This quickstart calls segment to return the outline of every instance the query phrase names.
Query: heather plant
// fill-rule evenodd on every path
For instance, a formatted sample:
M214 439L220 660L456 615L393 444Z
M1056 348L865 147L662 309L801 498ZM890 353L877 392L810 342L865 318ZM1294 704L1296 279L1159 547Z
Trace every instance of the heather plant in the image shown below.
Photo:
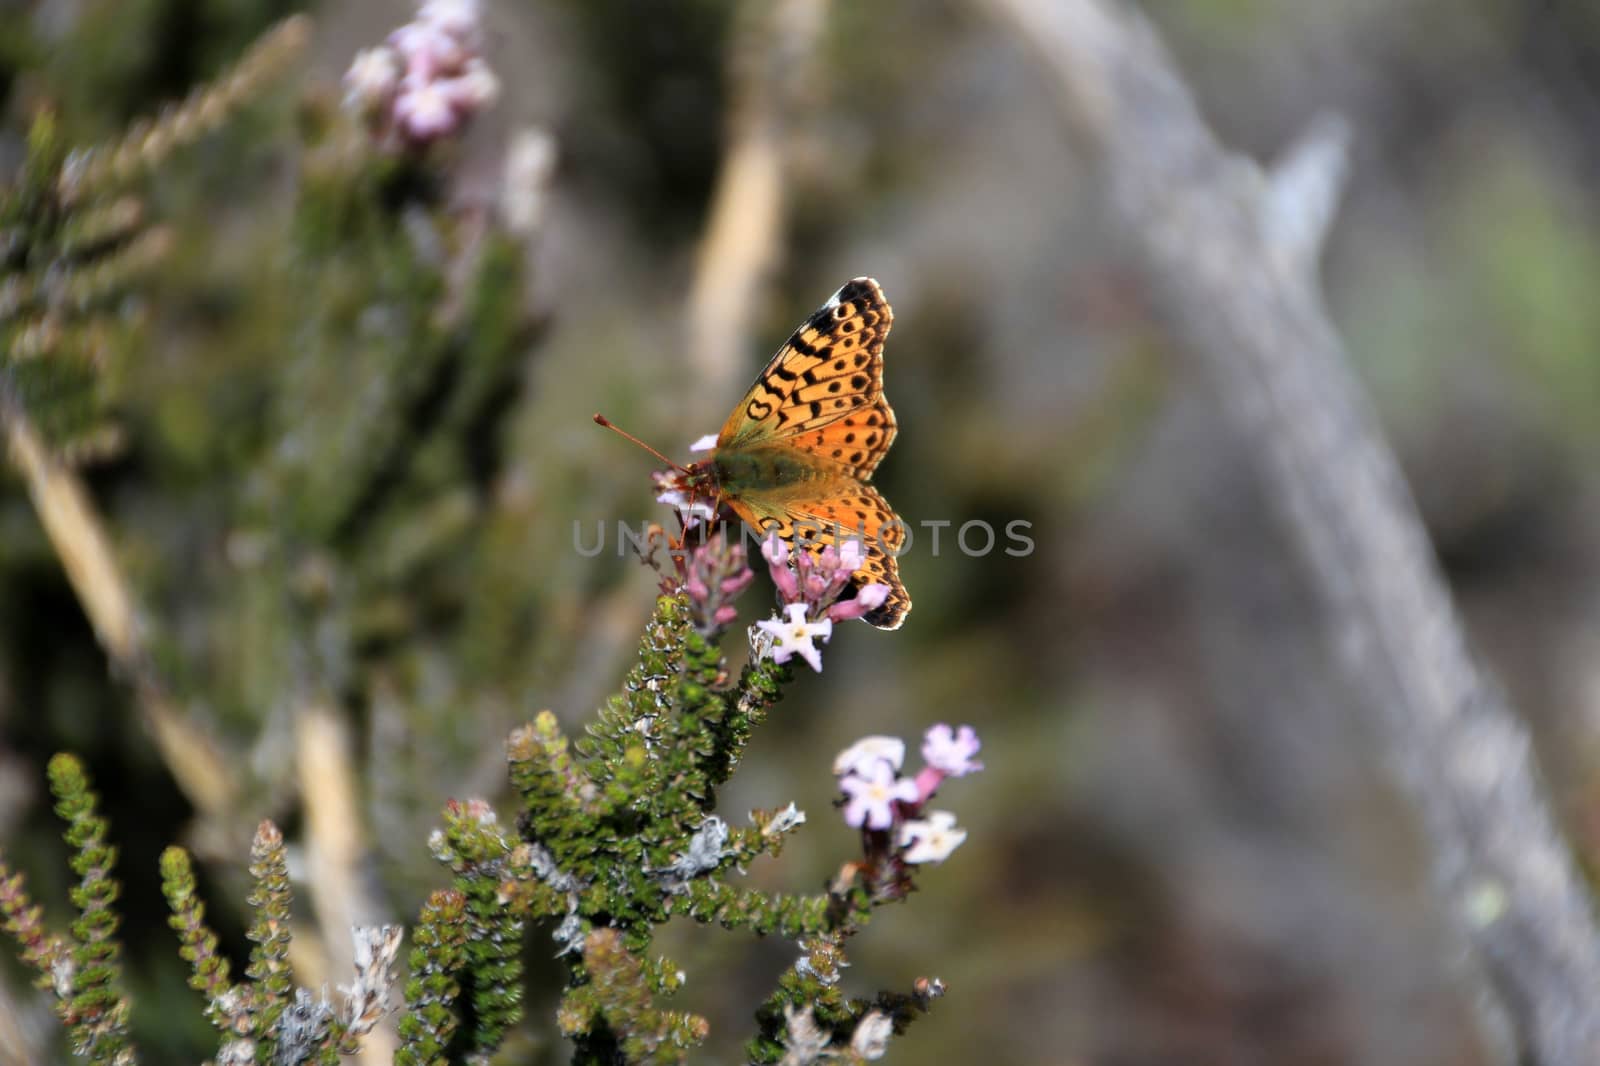
M105 399L141 353L141 309L161 310L148 279L174 248L177 218L156 221L147 183L176 154L263 106L309 31L299 17L270 32L228 75L106 148L72 149L48 113L36 119L26 165L0 196L0 418L51 545L186 795L215 825L203 853L173 845L160 856L159 878L197 1009L216 1031L215 1064L323 1062L389 1048L396 1063L489 1062L517 1026L557 1027L579 1063L686 1062L710 1032L706 1019L670 1005L688 975L653 949L660 928L675 917L796 943L798 956L769 992L751 998L750 1062L871 1061L945 990L937 977L862 997L844 990L847 949L880 907L905 901L926 867L946 860L966 836L951 813L928 807L944 781L980 769L974 732L936 724L924 736L921 771L906 775L904 742L870 736L835 762L841 813L862 843L821 892L771 892L745 885L741 874L759 856L777 857L808 817L791 802L733 817L717 805L754 735L785 695L797 657L817 672L837 631L885 602L887 585L850 586L862 546L848 542L811 553L771 539L761 549L779 603L773 615L741 627L739 614L757 576L716 513L680 515L676 536L656 529L647 557L661 585L626 678L577 737L542 710L504 743L514 810L474 798L449 801L424 847L449 873L410 925L351 923L322 932L349 937L347 969L307 982L295 963L293 844L272 820L249 814L251 795L271 809L272 771L244 783L185 707L205 684L224 707L262 699L324 708L352 689L423 700L408 655L447 617L466 631L459 660L437 665L462 687L490 672L494 643L474 640L508 615L493 569L462 570L500 537L489 500L496 420L540 323L524 306L524 244L534 223L525 200L465 207L450 195L464 130L500 93L472 0L428 0L411 21L351 64L340 108L313 94L298 102L287 254L261 264L257 374L273 366L271 398L229 442L255 474L226 490L236 582L214 594L240 605L198 663L138 598L151 576L131 580L77 471L120 436ZM73 921L54 932L9 860L0 861L0 918L84 1061L137 1063L118 911L117 851L82 761L64 753L50 763L49 783L71 852ZM195 866L242 847L249 822L247 962L238 975L207 915ZM527 944L550 944L564 965L559 1002L529 1000L522 961ZM297 663L295 691L286 697L258 663ZM314 910L343 915L359 909L339 900L313 875ZM507 170L545 170L525 138ZM736 672L723 646L744 638L750 653ZM248 634L249 661L225 645Z

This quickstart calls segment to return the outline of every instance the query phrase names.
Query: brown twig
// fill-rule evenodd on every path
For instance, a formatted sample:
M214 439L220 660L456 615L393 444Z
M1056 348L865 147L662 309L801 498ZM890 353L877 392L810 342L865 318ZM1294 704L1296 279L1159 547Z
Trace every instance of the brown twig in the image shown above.
M1561 1066L1600 1062L1600 946L1590 900L1540 791L1525 729L1475 664L1407 486L1322 306L1314 263L1337 196L1345 157L1343 126L1327 122L1272 175L1218 145L1153 30L1133 9L1110 0L985 0L1044 62L1074 134L1099 167L1116 216L1139 254L1153 298L1178 342L1201 361L1221 394L1318 593L1330 632L1377 737L1421 817L1433 880L1475 965L1466 974L1485 1004L1486 1034L1520 1062Z
M0 1061L18 1066L33 1066L40 1061L38 1050L35 1044L35 1034L29 1032L20 1005L4 985L0 985Z
M356 775L351 759L349 739L335 711L314 701L301 708L296 721L296 758L306 821L306 873L324 957L318 961L322 974L343 981L354 971L353 928L370 923L380 907L363 886L360 872L366 853ZM373 1065L391 1061L396 1042L392 1026L379 1025L364 1037L360 1061Z
M8 398L0 397L0 419L13 463L24 478L43 527L62 564L71 585L114 667L133 686L144 723L178 786L203 817L229 816L234 792L232 775L208 737L178 711L151 663L132 593L116 560L102 520L75 472L51 453L23 410Z

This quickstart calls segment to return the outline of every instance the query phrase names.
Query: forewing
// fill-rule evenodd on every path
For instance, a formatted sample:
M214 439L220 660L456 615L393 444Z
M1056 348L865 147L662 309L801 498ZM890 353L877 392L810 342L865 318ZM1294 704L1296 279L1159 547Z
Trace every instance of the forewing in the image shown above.
M722 428L718 438L719 449L748 447L782 441L859 479L869 478L897 434L894 413L883 396L883 347L894 316L876 281L862 276L849 282L807 319L772 358Z

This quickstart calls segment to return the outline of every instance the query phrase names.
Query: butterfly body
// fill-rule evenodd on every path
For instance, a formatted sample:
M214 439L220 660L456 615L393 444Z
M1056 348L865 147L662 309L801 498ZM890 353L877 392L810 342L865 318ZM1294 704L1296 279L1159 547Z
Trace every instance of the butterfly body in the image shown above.
M826 468L804 456L796 455L791 448L753 447L719 449L707 466L708 479L724 500L730 501L744 497L770 494L826 480L831 476Z
M799 549L815 553L848 538L862 541L864 564L851 578L855 587L880 582L891 590L884 604L863 616L878 628L898 628L912 604L898 576L896 557L905 542L905 525L869 481L897 433L896 419L882 392L883 345L894 316L875 280L857 277L808 318L772 358L722 427L711 457L687 467L680 484L688 493L727 507L750 528L763 535L774 532Z

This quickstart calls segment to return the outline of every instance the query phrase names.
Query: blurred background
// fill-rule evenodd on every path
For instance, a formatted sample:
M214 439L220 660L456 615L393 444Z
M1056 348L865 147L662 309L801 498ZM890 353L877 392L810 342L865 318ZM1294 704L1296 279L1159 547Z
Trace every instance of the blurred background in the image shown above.
M846 626L757 737L722 813L797 802L811 818L783 855L749 871L764 888L815 892L858 844L832 810L832 755L868 732L915 738L936 721L976 725L988 770L941 793L971 837L853 943L847 986L859 995L937 973L952 991L889 1052L900 1062L1462 1064L1485 1061L1414 826L1322 640L1314 603L1206 380L1153 319L1093 176L1072 150L1033 57L977 4L949 1L546 0L486 3L487 51L501 94L444 162L435 218L414 218L403 253L358 223L363 188L338 164L340 78L354 54L412 16L408 3L349 0L316 8L307 53L224 132L171 156L139 192L171 246L137 300L119 304L92 415L69 454L99 507L146 627L150 669L227 784L203 799L146 727L137 686L110 668L16 473L0 469L0 845L60 921L69 872L43 779L52 752L81 754L105 797L121 859L135 1029L150 1061L195 1062L214 1048L164 918L155 857L171 841L193 847L224 949L244 957L243 868L255 822L273 817L295 842L314 832L316 782L348 775L347 913L306 908L306 980L339 982L336 946L314 942L341 917L406 921L444 876L424 844L446 798L504 795L502 737L545 706L576 731L622 677L655 590L655 575L616 549L615 523L665 519L647 480L653 460L590 424L596 409L677 457L720 422L778 342L849 277L876 276L895 310L884 377L902 432L875 480L919 536L900 568L916 608L898 633ZM1600 299L1600 8L1572 0L1352 0L1322 4L1196 0L1147 6L1224 142L1267 161L1326 109L1347 115L1357 133L1351 180L1324 262L1328 303L1410 480L1478 650L1531 727L1553 804L1586 866L1600 848ZM48 109L70 143L98 142L220 72L292 5L272 0L14 0L0 7L0 177L16 174L33 117ZM708 1061L738 1061L756 998L795 957L794 945L672 925L661 946L690 973L680 1004L712 1019ZM531 932L528 1031L508 1061L565 1061L551 1018L560 975L546 931ZM0 960L4 1021L46 1063L65 1056L51 1019L8 950ZM964 554L951 534L968 521L1031 523L1032 554ZM464 285L416 249L476 232L488 266ZM770 592L760 583L742 605L755 618ZM922 523L950 522L934 554Z

